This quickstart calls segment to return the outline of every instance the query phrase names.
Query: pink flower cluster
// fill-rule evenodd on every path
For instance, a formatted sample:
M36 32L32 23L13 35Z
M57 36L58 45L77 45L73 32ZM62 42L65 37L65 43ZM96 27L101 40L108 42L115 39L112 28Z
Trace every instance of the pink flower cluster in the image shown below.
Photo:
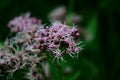
M13 78L14 71L15 73L18 69L19 70L23 69L28 68L30 71L29 73L28 71L26 77L30 78L30 80L36 80L37 77L42 78L42 77L41 73L36 73L41 76L37 76L32 73L36 71L33 70L33 71L30 70L34 69L32 68L37 69L37 64L44 64L40 62L45 58L46 58L46 56L42 56L38 57L35 53L35 55L31 55L25 51L23 50L19 51L14 48L15 47L9 46L5 48L5 45L4 48L0 48L0 75L3 76L5 75L3 74L8 74L7 78L5 79L8 80L11 78ZM48 75L46 74L45 74L46 76ZM27 75L30 74L32 75ZM44 71L46 71L45 69Z
M70 28L70 27L64 24L58 23L60 22L57 22L53 23L51 27L46 26L45 28L40 28L39 31L35 32L34 37L34 39L40 42L39 48L42 52L42 50L47 50L52 52L57 58L61 58L62 56L62 54L66 53L70 55L73 55L79 53L80 49L80 48L76 46L76 44L75 39L79 37L78 29L74 27L75 28ZM64 49L61 48L65 47L64 48ZM34 46L35 48L35 45Z
M9 22L8 26L11 30L13 32L18 32L21 31L24 27L28 28L27 27L34 24L41 24L41 20L34 17L30 17L30 13L25 13L27 14L24 14L18 17L16 17L12 20Z
M28 76L32 76L32 80L37 79L35 78L40 77L38 73L37 76L33 75L34 71L33 69L35 69L38 67L37 64L42 64L41 61L42 60L46 59L44 58L49 58L48 55L54 55L57 60L64 60L63 57L64 54L70 55L72 57L77 57L77 54L81 51L82 47L83 46L78 46L79 44L76 40L79 36L78 30L75 26L71 27L69 26L56 21L57 22L52 23L52 25L50 26L45 26L41 24L41 20L34 18L30 18L29 15L30 17L29 13L26 14L16 18L11 21L10 22L8 26L10 27L12 32L18 32L15 37L12 38L5 41L5 43L1 49L0 47L0 74L3 73L11 72L10 74L16 71L17 70L22 69L26 67L30 69L30 73L28 73ZM48 75L48 73L45 74ZM46 54L47 53L49 54Z

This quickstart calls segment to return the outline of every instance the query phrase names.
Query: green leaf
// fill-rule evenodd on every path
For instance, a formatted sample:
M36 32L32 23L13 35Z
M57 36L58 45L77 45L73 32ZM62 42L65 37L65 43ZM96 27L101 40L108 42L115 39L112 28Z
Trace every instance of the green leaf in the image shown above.
M97 14L94 13L89 22L87 28L88 33L90 37L90 41L95 39L98 29L98 18Z

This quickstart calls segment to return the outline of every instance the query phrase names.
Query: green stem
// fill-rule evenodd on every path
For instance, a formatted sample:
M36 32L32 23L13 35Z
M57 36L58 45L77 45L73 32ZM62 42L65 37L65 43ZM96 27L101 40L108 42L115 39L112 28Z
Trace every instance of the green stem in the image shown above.
M61 65L58 65L57 68L59 72L60 76L60 80L63 80L63 76L62 67Z
M40 67L41 69L38 68L38 70L42 75L44 79L45 80L47 80L47 78L45 74L44 69L41 67L43 66Z
M68 11L69 9L68 14L73 14L74 10L74 6L75 0L69 0L69 4Z

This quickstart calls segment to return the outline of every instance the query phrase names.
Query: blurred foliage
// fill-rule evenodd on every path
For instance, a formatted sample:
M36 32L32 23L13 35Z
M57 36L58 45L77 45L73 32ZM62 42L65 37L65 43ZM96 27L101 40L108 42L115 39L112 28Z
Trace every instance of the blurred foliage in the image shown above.
M8 22L16 16L20 15L21 13L30 12L31 12L31 16L35 16L42 19L42 21L45 25L48 21L49 23L48 16L49 12L55 8L55 7L63 5L67 6L69 13L67 14L71 14L75 12L82 16L83 17L83 21L81 22L81 26L87 30L92 37L93 38L89 41L83 41L85 42L85 46L83 51L79 54L79 58L77 59L73 59L69 57L65 59L68 62L63 62L61 63L62 67L57 67L53 65L50 66L50 68L52 80L101 80L120 80L120 73L119 75L120 69L120 46L118 45L118 41L120 41L119 32L119 27L120 21L119 23L120 13L120 1L118 0L0 0L0 42L3 42L5 39L10 33L9 29L6 27ZM63 73L63 72L67 66L70 66L73 70L71 71L73 72L68 75ZM19 78L21 78L21 76L20 76L16 76L19 77L14 79L19 80L24 80Z

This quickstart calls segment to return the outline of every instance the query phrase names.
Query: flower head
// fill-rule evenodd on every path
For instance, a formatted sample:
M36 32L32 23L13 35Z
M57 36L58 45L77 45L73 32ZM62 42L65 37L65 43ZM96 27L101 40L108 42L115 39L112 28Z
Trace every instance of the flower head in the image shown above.
M22 30L24 29L22 28L27 28L32 25L35 24L41 24L41 20L34 17L30 17L30 13L26 13L24 14L19 16L14 18L14 19L9 22L8 26L11 30L13 32L18 32Z
M52 55L58 60L64 60L63 57L64 54L70 55L72 57L76 57L76 55L81 51L81 47L83 46L78 46L78 42L76 40L79 36L78 30L75 26L71 27L67 25L56 21L57 22L52 23L52 25L50 26L44 26L42 25L40 20L36 18L33 17L31 18L29 13L27 13L18 17L17 17L11 21L10 22L8 25L12 32L18 32L15 37L6 40L4 46L0 47L0 74L3 73L13 73L18 70L20 69L24 69L26 67L30 69L30 71L27 75L33 80L37 79L35 78L40 78L41 75L39 73L36 68L40 67L37 65L39 64L43 65L41 61L45 59L48 55ZM48 70L43 70L46 71L46 75L48 76Z

